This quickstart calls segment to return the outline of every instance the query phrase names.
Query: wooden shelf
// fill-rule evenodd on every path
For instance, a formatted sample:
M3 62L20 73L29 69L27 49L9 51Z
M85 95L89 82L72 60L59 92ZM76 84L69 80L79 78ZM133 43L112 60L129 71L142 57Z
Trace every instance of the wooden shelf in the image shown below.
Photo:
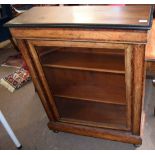
M84 100L97 101L112 104L119 104L121 105L126 104L126 97L125 80L125 75L115 74L116 75L109 73L91 72L87 71L83 72L75 70L70 71L70 70L59 69L55 68L48 68L44 67L45 74L48 81L48 83L53 94L57 96L62 96L68 98L72 98Z
M106 104L111 104L122 105L126 105L124 101L124 103L119 103L111 101L105 99L105 100L94 99L90 98L92 99L84 97L79 97L75 96L77 97L64 95L58 94L57 94L53 96L58 97L69 99L75 100L73 99L77 100L86 101L90 101L95 102Z
M102 69L91 68L81 67L71 67L67 66L55 65L45 64L42 66L52 68L56 68L71 69L75 70L88 71L103 72L111 73L118 74L125 74L125 71L118 71L114 70Z
M85 101L73 99L69 99L61 97L55 97L56 104L61 118L64 118L64 120L71 119L75 120L72 122L75 123L83 123L83 121L87 121L86 125L92 125L93 127L94 123L92 122L95 122L95 126L110 128L116 129L120 128L121 129L125 129L126 127L126 115L127 107L125 106L120 105L102 104L96 102L90 101Z
M47 54L40 58L44 67L57 68L69 69L89 71L106 72L114 73L119 74L125 74L125 67L123 51L121 50L96 49L68 48L61 48L63 49L56 50Z
M124 105L126 104L125 100L125 92L121 92L119 89L118 92L114 91L112 90L114 89L109 90L102 88L104 87L88 86L79 85L75 86L69 87L64 90L59 90L55 92L55 96L63 97L73 99L77 99L87 101L91 101L110 104L115 104ZM121 96L122 93L124 96Z
M86 121L80 120L69 118L61 118L60 121L63 122L75 124L80 125L85 125L93 127L103 128L114 129L129 130L125 125L125 123L123 124L113 123L105 122L107 123L103 122L99 123L101 122Z

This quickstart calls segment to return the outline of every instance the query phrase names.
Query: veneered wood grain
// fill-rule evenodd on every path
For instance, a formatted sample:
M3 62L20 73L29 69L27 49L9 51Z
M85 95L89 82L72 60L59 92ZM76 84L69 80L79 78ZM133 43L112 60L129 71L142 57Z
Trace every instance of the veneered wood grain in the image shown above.
M147 74L148 76L152 76L155 77L155 18L153 21L152 28L150 32L150 36L148 40L148 42L146 46L145 58L146 62L146 66Z
M131 118L132 108L131 110L132 100L132 92L133 82L132 84L133 80L133 71L132 69L133 65L132 67L133 61L133 48L130 44L127 49L126 47L125 54L125 73L126 89L126 93L127 109L127 124L128 128L132 129L131 128L132 123L131 120L132 122Z
M52 27L54 24L58 26L65 25L67 26L67 24L75 26L76 25L82 25L86 26L89 25L100 26L104 26L108 25L110 29L110 27L119 27L123 26L127 28L131 26L144 27L149 26L150 20L151 5L137 5L135 6L72 6L46 7L34 7L21 15L15 18L7 23L9 26L23 26L23 28L25 24L26 27L35 25L33 26L37 27L40 26L42 27L47 26ZM138 20L144 20L147 22L141 22Z
M46 81L46 79L41 65L36 51L33 45L28 42L29 47L31 52L30 54L32 58L37 71L38 77L39 75L40 80L43 85L45 92L48 97L49 101L50 102L52 111L57 121L59 119L59 115L56 108L54 100L52 95L52 91L50 91Z
M145 46L143 45L135 45L133 51L133 86L132 93L133 98L132 103L132 120L133 124L132 129L133 134L138 135L140 135L141 121L141 115L143 102L144 94L144 87L145 71L145 67L144 63L145 57Z
M154 62L155 64L155 18L153 21L152 28L151 28L149 37L148 42L146 46L146 49L145 60L150 62Z
M127 143L136 144L141 144L142 142L142 140L140 136L132 135L132 134L125 131L124 132L122 131L109 130L98 128L90 127L86 126L76 125L68 123L56 122L49 122L48 125L49 128L53 130L63 131L72 133L86 136L90 136L94 137L103 138L115 141L119 141Z
M35 46L40 46L38 47L43 46L48 47L52 46L53 48L53 46L60 47L76 47L87 48L91 48L95 49L93 48L113 49L117 49L115 54L120 53L120 50L123 49L127 48L129 46L126 44L120 44L108 43L93 41L95 42L87 41L82 41L66 40L47 40L49 39L41 40L37 40L32 39L32 41L30 38L29 42ZM107 50L107 52L109 51L110 54L111 50L108 50Z
M18 40L21 51L24 50L23 54L28 64L35 85L50 120L49 125L50 129L64 131L84 135L103 138L136 144L141 144L142 141L140 137L141 119L141 115L143 99L144 85L144 55L145 45L149 37L148 31L136 30L97 29L91 28L92 29L84 28L50 28L38 27L36 23L33 28L28 27L22 28L11 28L12 35L17 39L23 39L26 41ZM87 70L76 70L76 74L74 68L70 69L62 68L56 69L53 67L43 70L43 65L39 58L37 51L35 48L37 46L42 47L41 54L43 56L45 47L56 47L61 48L66 47L102 49L105 48L112 49L116 49L117 56L120 54L119 49L125 52L125 75L122 79L123 73L120 74L116 73L102 73L103 77L101 76L101 72L93 71L93 73ZM74 116L71 112L74 111L74 102L68 102L72 100L73 101L81 100L77 105L77 109L83 106L83 110L91 112L96 109L92 108L97 105L96 111L100 112L101 107L105 110L106 118L104 114L100 119L99 115L95 115L94 120L93 127L90 127L90 123L82 111L77 111L82 114L78 117L77 112ZM62 104L55 106L55 98L64 98L69 101L60 102L65 104L65 108L67 106L73 108L73 110L67 109L61 111L62 118L59 114L58 109L64 109ZM84 118L87 123L81 122L82 124L77 125L77 118ZM142 9L137 16L133 17L135 19L140 15L147 13ZM118 116L123 118L116 117L115 110L118 110ZM71 118L65 120L65 116L70 116ZM81 64L81 69L84 64L84 58ZM87 85L92 87L90 89L86 89ZM48 84L54 79L55 79L54 83ZM123 101L121 105L119 103L123 97ZM104 103L107 97L109 102ZM129 22L134 22L133 20L125 22L132 24ZM52 74L50 70L54 71L56 74ZM111 114L110 110L115 112L115 114ZM29 42L29 47L24 43ZM111 93L103 92L104 89ZM101 122L103 117L106 122ZM112 128L108 130L105 130L106 127ZM72 85L76 89L70 89ZM71 73L65 74L66 70ZM91 103L91 107L88 106L90 101ZM125 19L125 13L122 18ZM123 94L117 96L117 93ZM72 63L68 64L72 67ZM75 67L78 63L74 63ZM100 95L101 99L96 95ZM122 106L127 108L119 108ZM121 122L124 122L121 127ZM122 129L126 130L123 133ZM98 119L100 123L97 124ZM45 23L45 20L41 20ZM71 74L71 77L67 76ZM120 115L126 115L123 117ZM116 67L113 63L112 65ZM87 93L93 91L89 94ZM79 57L78 61L80 61Z
M133 122L137 122L134 124L133 125L137 124L135 125L137 126L133 126L133 133L139 135L140 129L140 122L139 122L141 117L140 116L140 110L141 112L140 108L141 102L140 100L142 96L141 91L143 91L139 89L142 89L143 85L140 87L142 88L138 88L137 87L136 83L135 86L135 90L134 90L136 94L136 95L140 92L139 96L140 95L141 96L136 97L138 96L135 97L134 95L134 99L133 103L135 104L139 104L135 106L134 104L133 108L134 114L133 119L134 117ZM141 66L142 61L143 62L141 58L142 58L142 55L139 53L143 53L145 51L141 52L138 51L141 51L143 49L144 51L144 46L140 45L135 45L134 48L134 53L135 51L134 57L135 55L136 59L132 59L136 62L136 66L138 63L138 66ZM128 59L128 63L126 64L130 64L131 62L130 63L131 58L129 61L130 56ZM133 77L137 80L139 77L136 76L138 75L133 75L136 77ZM140 68L140 71L144 70L142 69L144 68ZM46 45L47 46L49 42L47 42ZM139 85L141 82L140 80L140 83L139 82L138 86L139 87ZM124 46L123 48L127 47L128 46ZM129 117L130 116L127 116L127 120ZM107 45L109 44L105 44L103 45ZM37 58L33 59L33 60L37 60L35 59ZM135 66L133 67L137 69ZM119 44L118 47L119 49ZM34 49L33 52L34 54ZM131 52L130 49L129 51ZM129 70L128 72L130 72ZM38 43L39 45L39 42Z
M148 36L147 31L143 31L123 30L116 30L100 29L102 30L94 29L78 29L74 28L70 29L54 28L10 28L10 30L12 34L15 38L24 38L31 39L35 38L41 40L52 40L50 39L57 40L67 40L80 41L99 42L108 42L119 43L117 42L124 43L133 43L133 44L137 43L141 43L146 44Z
M46 95L44 93L43 88L38 77L38 75L35 68L33 64L33 60L32 60L28 50L26 42L23 40L17 40L17 43L19 48L26 63L29 69L33 82L35 86L35 88L36 88L41 100L45 110L49 119L49 120L54 121L55 121L55 117L53 116L53 112L50 110L52 109L48 100L46 97Z

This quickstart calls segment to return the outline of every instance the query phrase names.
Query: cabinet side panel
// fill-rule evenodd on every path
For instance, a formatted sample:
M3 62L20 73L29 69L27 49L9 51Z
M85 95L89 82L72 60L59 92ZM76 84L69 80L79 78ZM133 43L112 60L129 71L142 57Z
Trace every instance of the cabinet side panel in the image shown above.
M136 45L134 46L133 55L134 55L133 62L133 103L132 108L133 114L132 112L133 119L132 117L133 124L132 133L136 135L140 135L141 121L141 114L143 101L144 93L144 85L145 69L144 65L145 53L145 45Z

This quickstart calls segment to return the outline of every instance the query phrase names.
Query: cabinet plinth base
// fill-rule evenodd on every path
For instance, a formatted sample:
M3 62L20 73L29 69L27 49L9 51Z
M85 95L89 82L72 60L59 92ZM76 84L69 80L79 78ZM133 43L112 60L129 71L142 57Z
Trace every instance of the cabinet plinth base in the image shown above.
M136 145L140 145L142 144L142 140L140 136L133 135L129 132L125 131L120 131L108 129L104 129L92 127L85 126L72 124L59 122L49 122L48 125L49 129L54 130L65 132L73 133L74 134L78 134L80 135L93 137L97 138L101 138L115 141L119 141L127 143L135 144Z

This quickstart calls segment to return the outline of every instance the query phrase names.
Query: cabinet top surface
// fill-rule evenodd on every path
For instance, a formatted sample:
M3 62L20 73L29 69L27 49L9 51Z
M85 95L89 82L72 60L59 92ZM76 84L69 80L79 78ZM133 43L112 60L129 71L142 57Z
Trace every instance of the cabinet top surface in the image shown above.
M152 15L153 9L151 5L138 5L134 6L56 6L34 7L24 13L13 19L7 23L6 22L6 26L13 27L37 27L70 28L95 28L122 29L144 30L147 30L151 28L152 20Z

